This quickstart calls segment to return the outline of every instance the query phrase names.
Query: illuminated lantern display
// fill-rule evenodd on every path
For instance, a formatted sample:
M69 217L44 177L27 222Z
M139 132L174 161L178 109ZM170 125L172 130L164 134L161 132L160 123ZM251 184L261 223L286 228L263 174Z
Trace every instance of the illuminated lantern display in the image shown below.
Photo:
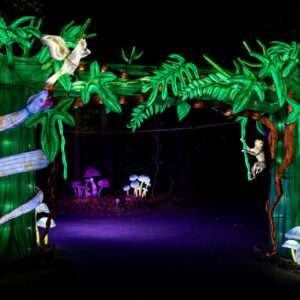
M83 176L84 178L88 178L90 183L91 183L92 188L92 192L91 195L93 198L97 197L97 184L95 182L94 177L99 176L101 176L100 172L93 167L91 166L90 165L86 171ZM99 195L100 197L100 194Z
M245 41L245 47L251 58L251 62L239 58L233 62L233 70L224 69L207 56L202 56L213 68L209 74L203 75L199 73L200 69L177 54L171 54L166 61L152 73L130 81L125 78L117 82L117 75L109 71L101 72L98 61L92 61L87 71L73 83L70 76L78 66L81 58L89 54L85 39L96 35L84 35L90 20L81 26L73 26L73 21L63 27L59 35L43 36L39 30L41 20L36 21L34 17L23 17L9 25L0 17L1 30L0 77L1 82L0 97L0 204L0 259L9 262L18 260L36 253L36 210L41 203L42 193L35 185L35 171L51 164L54 169L57 155L61 154L65 179L67 174L67 163L64 149L65 143L62 125L74 126L74 119L68 110L71 106L84 106L97 96L98 102L103 104L107 113L111 112L122 113L120 101L116 94L120 95L123 104L126 95L137 96L139 104L134 109L127 127L134 131L152 116L163 113L170 107L176 105L179 122L188 115L192 107L210 108L222 113L240 123L243 149L247 150L246 137L246 127L249 119L256 121L258 132L268 140L272 165L270 196L266 204L270 227L270 247L268 255L279 254L291 258L290 249L296 250L295 259L299 262L297 244L290 241L285 242L285 233L300 224L299 200L300 196L300 149L299 145L300 121L300 102L299 71L300 45L295 43L272 42L269 47L258 41L259 52L254 52ZM141 180L134 174L129 178L136 197L145 196L151 181ZM262 168L251 171L247 151L243 151L248 179L253 179L254 175L263 176ZM93 177L98 175L86 174L92 186L92 197L97 197L98 193ZM35 38L42 48L30 58L29 53ZM41 126L40 149L36 149L36 126ZM14 57L13 46L21 46L22 57ZM83 188L72 184L77 197L82 197ZM47 89L53 93L52 98L59 99L54 107L50 101ZM127 63L137 58L133 52ZM258 158L258 162L264 162L263 154ZM48 85L55 84L55 91ZM14 30L27 22L20 30Z
M287 248L291 249L291 253L294 261L298 264L300 265L300 252L299 247L300 249L300 244L296 241L294 240L300 240L300 226L296 226L288 231L289 232L285 233L285 238L289 239L282 245L283 248Z
M72 52L69 50L63 38L59 36L45 35L40 38L40 39L43 44L48 46L50 55L52 58L58 61L65 60L60 70L47 79L45 83L51 86L55 84L59 77L67 73L72 75L77 68L82 58L88 56L91 52L87 47L86 39L81 38Z
M241 123L241 138L243 142L243 150L247 150L246 137L246 126L249 119L256 121L258 132L268 139L269 144L272 173L271 173L270 196L266 204L267 213L270 224L270 246L267 255L271 256L277 253L283 256L291 257L290 251L284 247L284 234L291 228L300 224L300 212L299 208L300 190L300 151L299 144L300 120L300 97L299 74L300 44L296 42L289 44L282 42L272 42L268 48L261 41L257 41L260 51L254 53L247 43L243 42L252 60L251 62L239 58L233 61L233 70L224 69L206 55L202 56L212 67L211 72L203 74L199 73L201 69L190 62L186 62L184 58L178 54L172 54L144 81L141 92L150 94L145 102L136 106L131 114L131 119L127 125L133 132L142 125L144 121L157 114L161 114L170 107L176 105L178 118L179 121L188 115L192 107L201 108L211 108ZM248 180L253 179L247 151L244 154ZM255 175L262 176L258 171L264 169L264 159L262 151L258 161L261 166L255 165Z
M39 28L43 19L37 20L33 17L22 17L9 24L0 16L1 33L0 40L2 45L0 55L0 79L1 83L0 96L0 224L0 262L14 262L37 253L40 249L37 244L36 223L36 215L41 209L43 194L41 190L35 186L35 171L43 168L50 164L55 171L57 164L55 159L60 151L63 165L63 177L67 178L67 162L65 152L65 139L63 133L63 124L74 127L74 119L68 111L76 97L80 97L83 104L89 103L91 96L91 92L98 95L108 111L120 113L121 107L117 96L102 83L116 80L116 75L111 72L101 73L98 62L94 61L90 65L90 78L80 78L73 83L70 77L80 63L80 59L90 53L86 46L86 40L96 34L85 35L85 31L91 20L87 20L83 25L73 26L74 20L63 27L59 35L50 37L41 34ZM40 143L41 149L36 149L36 126L41 127ZM62 57L55 57L57 42L65 47ZM30 50L34 43L39 44L40 50L32 56ZM54 107L49 96L50 92L53 99L62 96ZM14 56L15 47L21 48L21 57ZM77 195L81 196L82 190L78 189ZM45 228L46 234L42 237L47 236L49 228ZM51 197L56 197L51 189ZM50 221L45 226L51 227ZM53 215L52 209L48 217ZM43 44L43 40L49 40ZM50 74L56 74L53 78ZM55 83L55 89L51 85ZM44 240L41 244L43 249Z
M99 187L98 193L97 195L98 199L100 199L100 195L103 188L109 188L110 186L110 184L106 178L102 179L97 182L97 184Z
M151 185L150 181L151 181L149 176L145 175L141 175L139 176L135 174L133 174L129 176L129 180L131 181L130 185L126 185L123 187L123 191L126 191L126 195L129 196L130 188L134 189L133 194L136 197L145 197L147 192L148 192L148 187L152 186Z

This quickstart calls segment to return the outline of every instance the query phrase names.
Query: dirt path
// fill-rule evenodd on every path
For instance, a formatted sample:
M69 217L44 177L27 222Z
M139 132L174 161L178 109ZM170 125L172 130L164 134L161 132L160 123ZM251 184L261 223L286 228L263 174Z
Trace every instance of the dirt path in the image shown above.
M131 299L177 299L200 299L204 292L208 292L212 295L227 295L240 297L240 292L257 295L264 293L273 295L299 293L300 289L300 276L277 267L260 257L255 249L267 245L266 229L267 221L263 206L235 205L218 205L199 209L180 211L163 211L155 210L139 215L129 215L101 217L67 216L56 216L57 227L50 231L49 241L67 253L67 257L71 262L74 274L74 290L76 294L95 293L102 299L118 299L125 296Z

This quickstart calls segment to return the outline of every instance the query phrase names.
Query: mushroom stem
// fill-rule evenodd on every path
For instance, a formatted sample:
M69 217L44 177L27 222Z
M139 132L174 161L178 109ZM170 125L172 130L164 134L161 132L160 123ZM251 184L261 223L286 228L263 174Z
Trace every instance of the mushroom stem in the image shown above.
M40 244L40 237L38 228L36 225L36 240L38 247Z
M97 197L97 186L92 176L90 179L91 180L92 190L92 196L93 198Z
M296 261L295 250L294 249L291 249L291 252L294 262L298 262Z
M99 189L98 194L98 199L100 199L100 195L103 188L102 185Z
M142 192L143 182L141 182L138 192L138 195L141 196Z

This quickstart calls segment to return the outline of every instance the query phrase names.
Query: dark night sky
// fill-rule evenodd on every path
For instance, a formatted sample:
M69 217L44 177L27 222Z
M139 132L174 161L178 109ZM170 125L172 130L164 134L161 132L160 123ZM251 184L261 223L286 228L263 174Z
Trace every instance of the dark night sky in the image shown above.
M276 39L287 42L300 39L300 35L298 31L300 20L300 4L292 6L286 1L280 5L273 4L266 8L266 2L256 3L252 1L248 3L244 2L234 5L227 2L222 5L216 2L202 1L184 1L180 2L152 1L141 1L137 3L130 1L101 1L97 0L69 1L56 0L45 2L31 0L34 6L27 5L28 1L18 0L14 2L25 8L14 9L14 15L18 17L24 15L42 15L44 19L41 32L51 34L59 34L61 28L71 20L75 20L76 24L83 24L89 16L92 20L87 32L92 33L96 32L98 36L89 40L88 45L92 52L91 60L96 59L100 62L108 62L123 63L120 52L122 46L128 54L134 44L138 50L145 50L144 56L136 63L143 64L156 64L165 59L168 54L177 53L198 65L207 65L201 55L205 53L225 67L231 67L233 58L237 56L247 57L247 53L242 44L243 39L247 41L253 48L259 50L255 41L257 38L266 43ZM11 16L13 11L11 2L7 0L2 0L2 13L7 16ZM33 7L38 7L38 13L34 11Z

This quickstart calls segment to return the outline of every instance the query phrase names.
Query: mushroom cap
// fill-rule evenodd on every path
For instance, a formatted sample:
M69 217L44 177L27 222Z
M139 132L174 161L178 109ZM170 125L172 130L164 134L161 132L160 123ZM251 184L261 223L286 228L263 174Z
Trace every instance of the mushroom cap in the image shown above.
M48 206L44 203L39 204L36 208L36 213L50 213Z
M48 218L47 217L43 217L37 221L36 224L37 226L41 227L46 228L46 223ZM50 228L52 228L56 226L56 225L53 219L51 219L50 226Z
M297 241L293 240L287 240L282 246L282 247L287 248L293 249L296 250L300 247L300 245Z
M300 226L297 226L291 229L286 233L285 232L285 237L288 239L296 239L300 240Z
M106 178L99 180L97 183L98 186L103 187L108 187L106 188L110 187L110 184Z
M150 177L146 175L140 175L138 178L139 181L142 182L146 182L144 183L149 182L150 182Z
M142 189L142 190L147 192L149 190L145 187L143 188Z
M91 179L89 178L87 178L82 181L84 182L91 182Z
M136 180L135 180L131 182L130 186L133 188L138 188L140 185L138 181Z
M83 176L84 178L97 176L101 176L100 172L93 167L91 166L90 165L86 171Z
M135 174L133 174L129 176L129 180L132 181L134 181L139 177Z
M75 180L77 181L74 181L73 180L72 185L77 186L81 184L83 182L79 180Z
M130 190L130 186L129 185L125 185L124 187L123 185L123 191L127 191Z

